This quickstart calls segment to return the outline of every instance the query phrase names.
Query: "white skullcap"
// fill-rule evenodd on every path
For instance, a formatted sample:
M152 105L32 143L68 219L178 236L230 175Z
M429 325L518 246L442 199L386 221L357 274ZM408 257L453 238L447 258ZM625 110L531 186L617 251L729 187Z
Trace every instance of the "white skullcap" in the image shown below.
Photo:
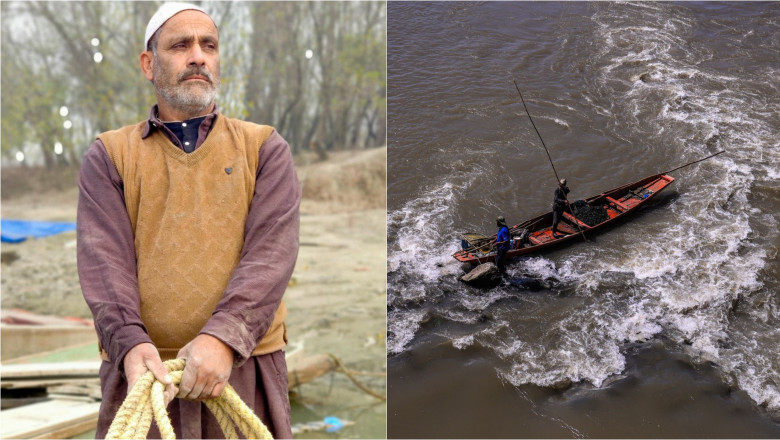
M208 15L205 10L193 4L178 2L169 2L163 4L150 20L147 26L145 34L144 49L145 51L147 49L149 41L156 31L162 27L162 25L172 17L180 12L187 10L196 10Z

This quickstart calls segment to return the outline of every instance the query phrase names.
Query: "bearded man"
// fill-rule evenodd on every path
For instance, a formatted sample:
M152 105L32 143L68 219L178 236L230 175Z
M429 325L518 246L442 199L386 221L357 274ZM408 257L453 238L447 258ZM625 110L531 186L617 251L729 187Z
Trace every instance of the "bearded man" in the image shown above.
M216 98L220 80L219 31L208 13L194 5L168 2L149 20L139 64L144 75L155 87L157 102L145 121L99 135L86 153L79 176L78 237L78 268L83 294L93 314L103 360L100 370L103 397L96 436L104 437L121 403L140 376L150 370L163 385L173 426L177 438L222 438L221 428L201 400L220 395L228 381L277 438L292 438L284 348L286 344L285 309L282 297L293 270L298 250L300 189L288 144L273 128L224 117L217 109ZM174 385L162 361L174 358L187 359L180 385ZM148 435L160 438L155 425Z

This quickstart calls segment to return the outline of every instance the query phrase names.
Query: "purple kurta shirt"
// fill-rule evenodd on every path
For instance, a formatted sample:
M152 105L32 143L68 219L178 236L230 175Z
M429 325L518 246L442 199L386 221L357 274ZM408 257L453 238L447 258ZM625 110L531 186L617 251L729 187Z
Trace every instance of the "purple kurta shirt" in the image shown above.
M291 437L286 365L282 351L260 356L250 355L270 325L292 274L298 251L300 189L288 144L275 130L260 148L255 190L245 226L245 240L240 260L216 309L201 331L220 339L234 350L235 363L229 382L247 404L255 410L277 439ZM103 394L97 436L104 437L117 410L126 396L127 384L121 370L123 358L134 345L151 341L141 320L134 237L124 200L123 183L100 140L95 140L84 157L79 177L78 234L78 269L82 291L92 312L100 343L112 361L103 363L100 372ZM205 406L198 402L175 399L169 407L177 438L221 437L221 430ZM152 110L142 137L146 137L154 130L162 130L173 144L183 149L178 139L156 116L156 105ZM219 114L216 109L200 124L196 149L204 142ZM251 317L241 313L250 303L254 309L259 302L261 312ZM154 426L149 437L160 435Z

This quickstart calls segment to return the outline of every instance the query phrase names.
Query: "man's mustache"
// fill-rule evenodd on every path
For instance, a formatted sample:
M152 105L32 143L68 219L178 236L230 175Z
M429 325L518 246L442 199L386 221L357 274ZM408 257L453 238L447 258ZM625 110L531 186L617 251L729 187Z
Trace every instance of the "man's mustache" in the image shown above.
M209 82L213 85L215 81L213 76L206 67L192 67L194 68L189 68L177 76L178 83L184 82L183 81L192 76L201 76L207 78Z

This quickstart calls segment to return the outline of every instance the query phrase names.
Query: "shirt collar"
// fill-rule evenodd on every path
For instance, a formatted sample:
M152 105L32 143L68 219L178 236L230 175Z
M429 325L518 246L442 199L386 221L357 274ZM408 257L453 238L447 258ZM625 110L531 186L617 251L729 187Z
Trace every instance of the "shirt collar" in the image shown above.
M156 103L150 110L148 119L147 119L145 128L141 136L142 139L144 139L150 135L153 128L159 128L164 127L163 122L159 120L158 116L158 106ZM209 113L203 121L203 123L207 123L210 127L217 116L219 112L218 108L216 104L214 104L214 107L211 113Z

